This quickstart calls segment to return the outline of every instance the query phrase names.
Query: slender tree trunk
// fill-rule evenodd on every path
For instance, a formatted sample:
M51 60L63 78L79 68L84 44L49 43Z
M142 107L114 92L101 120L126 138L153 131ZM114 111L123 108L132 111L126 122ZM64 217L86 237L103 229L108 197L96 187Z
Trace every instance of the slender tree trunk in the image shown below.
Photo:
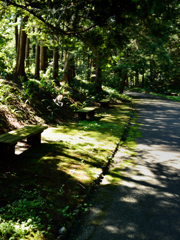
M103 54L98 54L96 61L96 73L95 84L95 88L97 92L102 92L102 82L101 78L102 76L101 61L101 55Z
M40 56L41 60L40 63L41 61L40 68L41 70L45 72L46 72L47 66L47 48L45 46L41 46L40 49Z
M26 67L29 67L30 63L29 65L29 61L30 47L30 40L31 39L27 38L26 45L26 53L25 57L26 61Z
M35 77L38 78L40 77L40 47L38 41L36 44L36 48L35 63Z
M154 71L153 64L154 66L153 61L154 60L150 60L150 82L153 83L154 79L154 72L153 74Z
M122 93L124 92L125 84L127 77L127 73L125 73L121 82L120 81L120 85L119 92Z
M18 44L17 53L16 66L15 71L15 75L22 76L20 77L25 76L25 69L24 67L25 57L26 43L27 35L23 29L23 25L26 21L28 19L23 19L21 23L21 30L19 39Z
M21 21L21 25L18 37L17 47L16 60L16 64L14 72L15 75L18 75L18 67L20 56L20 51L21 37L22 27L22 23Z
M55 49L54 47L53 54L53 79L57 80L58 76L58 68L59 54L59 50L57 46Z
M139 74L138 70L136 70L135 75L135 86L138 87L139 85Z
M90 57L88 55L87 64L89 70L90 67Z
M127 73L125 84L126 87L129 87L128 75Z
M18 46L18 40L19 36L18 31L18 26L15 26L15 44L16 52L17 54ZM17 16L15 19L15 24L17 21Z
M142 80L141 87L144 88L144 73L143 71Z
M65 53L65 61L64 72L62 80L69 84L69 77L68 79L69 75L68 77L69 65L70 65L69 60L69 53L67 50Z
M75 76L75 62L74 57L70 57L70 61L69 59L70 63L70 67L69 72L70 84Z
M62 80L66 82L70 87L72 84L73 79L75 76L75 62L74 57L71 57L69 51L66 51L65 60L64 74Z
M88 57L88 63L87 64L88 68L87 75L87 79L91 80L90 79L91 75L91 60L89 56Z

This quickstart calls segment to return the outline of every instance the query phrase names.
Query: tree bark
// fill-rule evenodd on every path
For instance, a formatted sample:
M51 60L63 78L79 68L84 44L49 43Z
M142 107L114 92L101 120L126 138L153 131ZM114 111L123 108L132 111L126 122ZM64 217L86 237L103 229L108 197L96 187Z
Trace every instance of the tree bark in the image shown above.
M43 46L41 46L40 49L40 55L41 61L40 60L41 63L40 68L45 74L47 67L47 60L48 62L47 55L47 47Z
M64 74L62 80L66 82L70 87L72 84L73 79L75 76L75 62L74 57L71 57L69 51L66 51L65 57L65 61Z
M128 75L127 73L125 84L126 87L129 87L129 82Z
M138 87L139 85L139 74L138 70L136 70L135 75L135 86Z
M59 50L57 46L55 49L54 47L53 54L53 79L57 80L58 76L58 68L59 54Z
M119 92L122 93L124 92L125 84L127 77L127 73L125 73L123 77L121 83L120 81L120 85Z
M27 38L26 43L26 53L25 57L26 61L26 66L27 68L30 64L29 65L29 60L30 46L30 40L31 39Z
M18 30L18 26L15 26L15 44L16 52L17 54L18 46L18 41L19 35ZM16 24L17 21L17 17L16 15L15 22Z
M70 66L69 73L69 82L71 83L73 79L75 76L75 62L74 57L70 57L69 61L70 65L69 68Z
M102 76L101 61L101 54L98 54L96 61L96 71L95 84L95 88L97 92L102 92L102 82L101 78Z
M68 78L69 64L69 53L67 50L65 53L65 60L64 73L62 79L64 81L67 83L69 82Z
M40 77L40 72L39 74L40 68L40 47L38 42L37 41L36 48L35 63L35 77L38 78Z
M144 73L143 71L142 80L141 87L144 88Z
M17 53L16 64L15 71L15 75L23 77L24 75L25 77L25 69L24 65L25 59L26 43L27 35L25 31L23 29L23 25L27 20L25 17L23 20L22 18L21 24L21 28L18 44Z

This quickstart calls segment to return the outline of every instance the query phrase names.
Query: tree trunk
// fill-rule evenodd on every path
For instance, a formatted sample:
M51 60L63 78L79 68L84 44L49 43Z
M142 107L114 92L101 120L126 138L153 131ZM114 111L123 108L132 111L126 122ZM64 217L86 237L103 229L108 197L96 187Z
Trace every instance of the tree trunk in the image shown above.
M21 29L19 38L18 42L17 55L15 71L15 75L23 77L24 75L25 77L25 69L24 67L25 57L26 43L27 35L23 29L23 25L26 21L26 19L22 19L21 25Z
M29 65L29 60L30 46L30 40L31 39L27 38L26 43L26 53L25 57L26 61L26 67L29 67L30 63Z
M154 67L153 60L150 60L150 82L153 83L154 79Z
M19 25L15 26L15 44L16 52L17 54L18 46L18 40L19 36L18 31L18 26ZM15 24L17 21L17 16L15 19Z
M20 56L20 49L21 39L22 25L22 21L21 24L20 30L18 36L17 47L16 60L16 64L14 72L15 75L18 75L18 67Z
M101 78L102 76L101 61L101 54L98 54L96 61L96 71L95 84L95 88L97 92L102 92L102 82Z
M70 63L69 75L69 79L70 85L72 81L75 76L75 62L74 57L70 57L69 63Z
M57 46L55 49L54 47L53 54L53 79L57 80L58 76L58 68L59 54L59 50Z
M75 76L75 62L74 57L71 57L69 51L66 51L65 57L65 61L64 74L62 80L66 82L70 87L72 84L73 79Z
M45 74L47 67L47 60L48 62L47 55L47 48L45 46L41 46L40 49L41 64L40 67L41 70L44 71Z
M120 81L120 85L119 92L122 93L124 92L125 83L127 78L127 73L125 73L123 77L122 81Z
M126 87L129 87L129 82L128 75L127 73L125 84Z
M40 77L40 72L39 74L40 68L40 47L38 42L37 41L36 48L35 63L35 77L38 78Z
M141 87L144 88L144 73L143 71L142 80Z
M135 75L135 86L138 87L139 85L139 74L138 70L136 70Z
M67 50L65 53L65 61L64 72L62 80L69 84L69 78L68 80L69 75L68 77L69 65L70 65L69 60L69 53Z

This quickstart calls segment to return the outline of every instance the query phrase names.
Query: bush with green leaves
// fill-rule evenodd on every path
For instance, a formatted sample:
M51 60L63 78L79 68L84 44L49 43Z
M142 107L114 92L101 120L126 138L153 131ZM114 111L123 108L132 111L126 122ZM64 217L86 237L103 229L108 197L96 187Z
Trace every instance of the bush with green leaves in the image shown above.
M26 191L21 188L21 198L5 206L0 208L0 237L2 240L11 239L34 239L33 236L43 236L44 234L48 234L48 230L50 230L51 220L48 213L46 212L47 208L47 204L45 199L41 197L39 192L35 189L31 191ZM44 224L44 219L48 224L45 228Z

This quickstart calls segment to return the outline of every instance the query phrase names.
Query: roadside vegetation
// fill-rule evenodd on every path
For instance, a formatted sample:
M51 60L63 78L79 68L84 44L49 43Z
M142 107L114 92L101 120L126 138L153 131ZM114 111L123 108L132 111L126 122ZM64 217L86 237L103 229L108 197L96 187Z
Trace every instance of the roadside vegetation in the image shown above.
M167 99L175 101L180 102L180 93L178 88L176 89L170 89L166 92L162 93L157 90L155 90L153 91L148 88L137 88L136 87L128 89L131 91L145 93L161 97L165 99Z

